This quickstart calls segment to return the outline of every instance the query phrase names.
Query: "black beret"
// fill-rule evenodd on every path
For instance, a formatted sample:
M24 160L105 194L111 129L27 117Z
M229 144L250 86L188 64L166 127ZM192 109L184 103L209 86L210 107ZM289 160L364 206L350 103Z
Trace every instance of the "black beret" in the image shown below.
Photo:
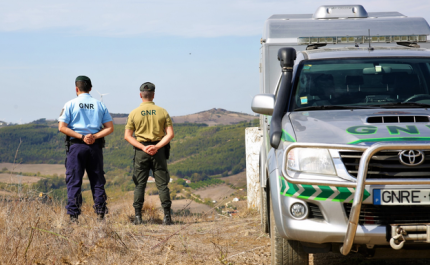
M155 86L154 84L149 82L147 82L143 83L140 87L140 91L155 91Z

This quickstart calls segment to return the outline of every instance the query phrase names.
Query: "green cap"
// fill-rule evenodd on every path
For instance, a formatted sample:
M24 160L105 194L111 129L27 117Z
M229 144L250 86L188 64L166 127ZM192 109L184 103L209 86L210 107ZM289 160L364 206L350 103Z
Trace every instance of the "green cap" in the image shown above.
M143 83L140 87L140 91L155 91L155 86L154 84L149 82L147 82Z
M86 76L85 76L81 75L83 76L78 76L75 81L87 81L91 82L90 78Z

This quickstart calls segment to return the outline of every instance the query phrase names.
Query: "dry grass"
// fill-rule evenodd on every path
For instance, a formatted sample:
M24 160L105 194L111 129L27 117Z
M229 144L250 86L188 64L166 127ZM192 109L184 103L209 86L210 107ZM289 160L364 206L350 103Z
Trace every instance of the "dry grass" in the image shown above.
M16 183L14 184L23 183L23 184L25 183L29 184L30 183L34 183L40 180L41 179L40 177L24 176L19 176L16 174L0 174L0 183Z
M143 214L144 224L139 226L132 225L133 212L131 207L125 207L108 214L105 221L99 223L89 204L84 206L79 224L70 224L64 206L57 203L44 204L36 200L30 201L21 201L8 195L8 199L0 196L0 265L19 264L104 264L266 264L270 264L270 240L268 236L259 232L259 213L255 210L244 210L237 217L231 218L211 213L205 216L174 216L175 225L163 227L160 210L150 204L145 204ZM345 257L333 254L310 255L310 264L319 265L349 264L353 265L412 264L428 264L428 260L366 260L356 257Z
M0 198L0 264L154 264L269 264L270 254L269 238L259 232L259 216L254 212L247 212L245 216L232 218L222 217L216 218L212 212L210 219L203 216L174 216L175 225L169 226L161 225L161 211L146 203L143 216L144 225L136 226L132 224L134 212L129 208L114 211L106 216L106 221L98 222L94 213L89 205L84 204L79 224L70 224L64 206L57 203L43 204L35 200L26 202L15 199L4 200Z

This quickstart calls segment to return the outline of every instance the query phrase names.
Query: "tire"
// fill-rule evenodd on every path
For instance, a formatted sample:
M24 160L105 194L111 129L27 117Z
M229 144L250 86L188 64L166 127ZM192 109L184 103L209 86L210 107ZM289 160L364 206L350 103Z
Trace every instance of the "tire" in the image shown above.
M261 211L260 209L261 217L261 231L264 233L269 233L269 219L268 214L269 216L268 207L267 188L263 187L262 186L260 190L261 198Z
M309 254L303 251L302 247L298 241L290 240L281 237L276 226L274 215L273 206L270 202L270 223L271 245L271 265L309 265ZM272 203L273 201L272 197L271 199Z

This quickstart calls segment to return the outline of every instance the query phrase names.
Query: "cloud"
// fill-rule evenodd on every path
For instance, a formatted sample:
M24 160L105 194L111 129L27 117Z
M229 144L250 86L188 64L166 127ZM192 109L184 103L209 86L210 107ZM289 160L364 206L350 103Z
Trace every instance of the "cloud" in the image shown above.
M265 20L272 14L293 13L313 13L322 2L314 0L291 1L281 0L219 0L215 1L201 0L172 0L148 1L124 0L86 1L82 0L68 1L46 0L24 0L20 1L3 1L0 5L0 31L6 32L17 31L33 31L57 29L64 32L78 35L123 36L147 35L148 37L159 36L204 37L237 36L252 36L261 34ZM430 7L429 1L425 0L406 1L394 0L382 0L378 1L364 0L362 4L369 12L376 11L398 11L410 16L420 16L429 18L427 11ZM327 4L348 4L349 1L339 0L327 1Z

